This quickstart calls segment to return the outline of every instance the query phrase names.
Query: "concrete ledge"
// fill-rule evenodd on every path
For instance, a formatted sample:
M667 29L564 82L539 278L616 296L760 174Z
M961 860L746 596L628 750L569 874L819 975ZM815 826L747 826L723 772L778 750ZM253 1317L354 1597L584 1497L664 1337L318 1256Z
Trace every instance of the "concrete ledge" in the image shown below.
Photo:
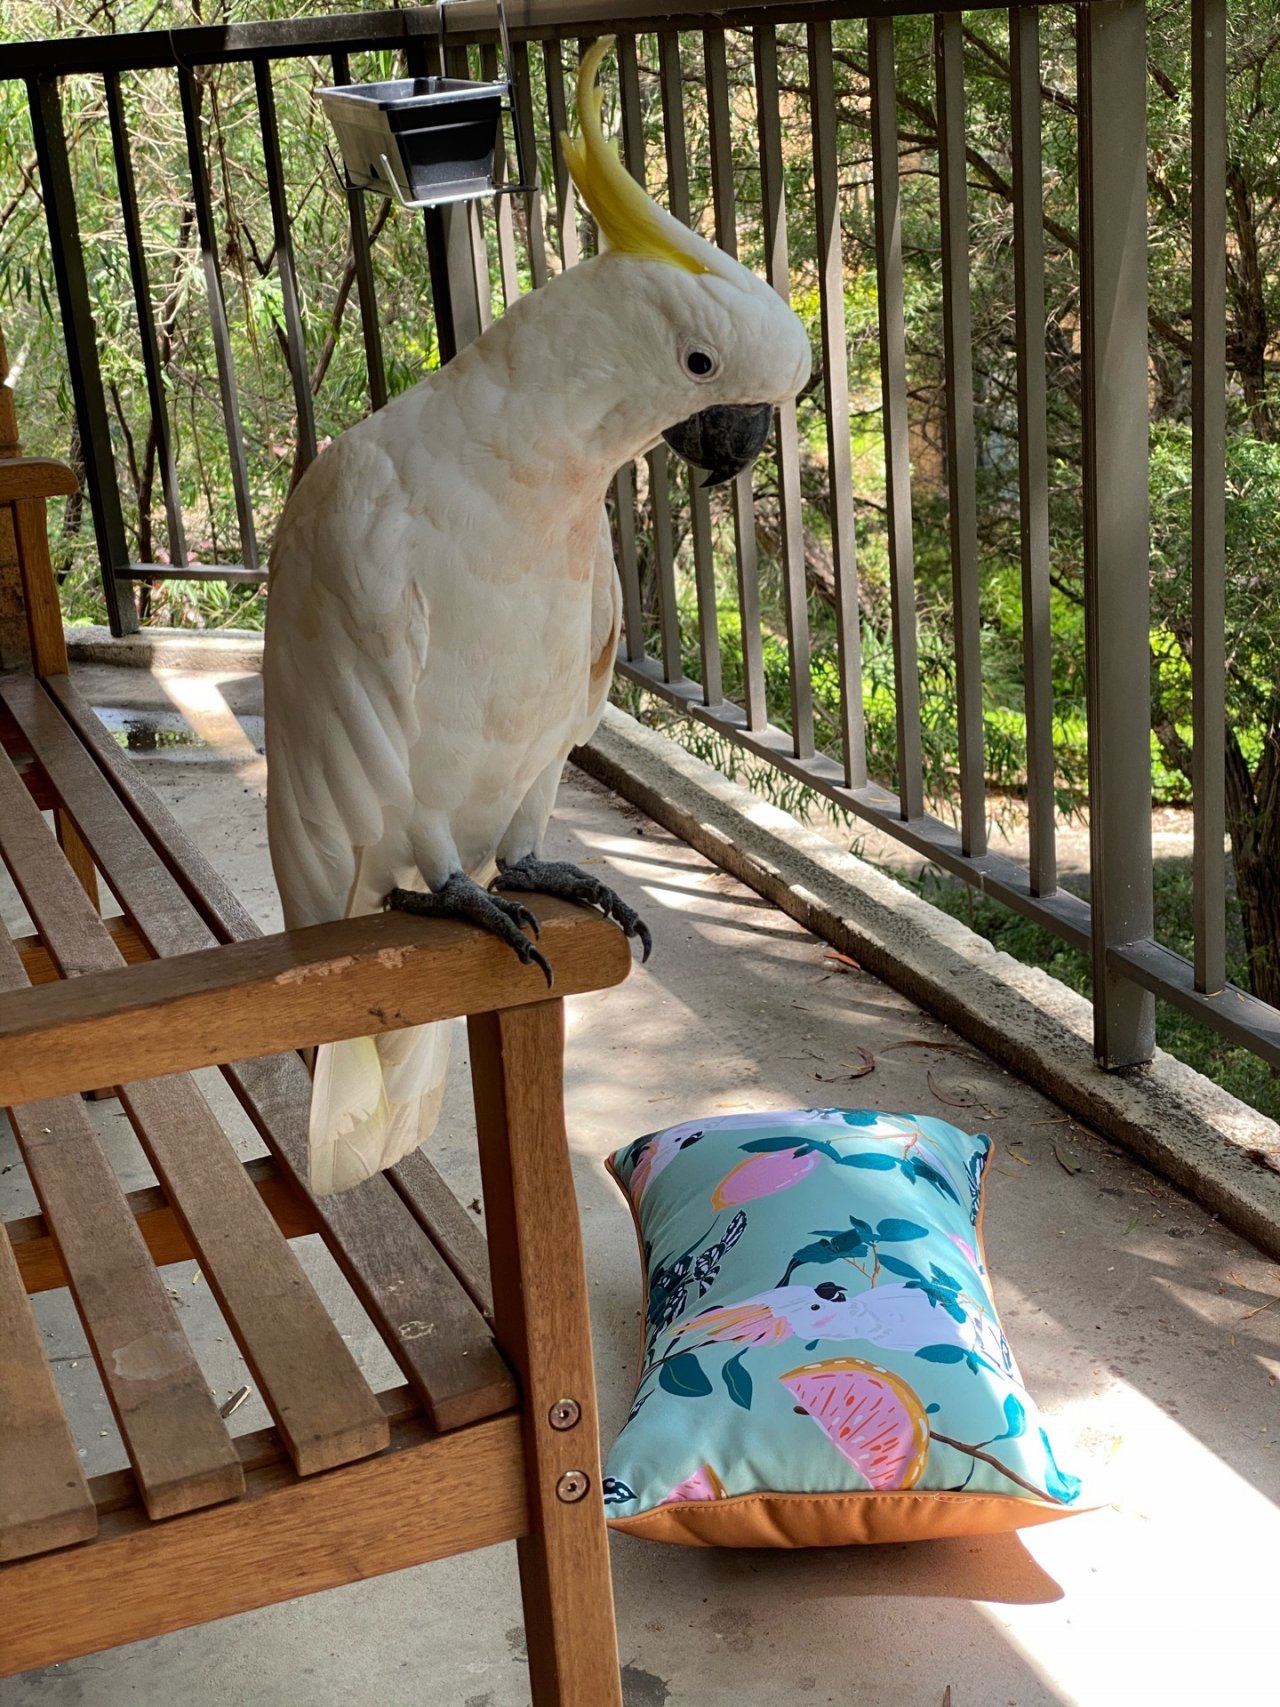
M858 960L868 971L924 1006L1002 1065L1042 1090L1067 1111L1128 1149L1274 1258L1280 1259L1280 1127L1161 1050L1149 1066L1109 1075L1098 1068L1092 1054L1092 1014L1089 1002L1040 970L1022 965L885 875L746 791L666 738L610 706L592 742L572 755L574 762L820 937Z
M64 629L70 661L117 665L129 667L259 673L262 666L263 635L256 631L225 629L207 633L192 629L146 628L133 635L115 638L107 627L91 625Z

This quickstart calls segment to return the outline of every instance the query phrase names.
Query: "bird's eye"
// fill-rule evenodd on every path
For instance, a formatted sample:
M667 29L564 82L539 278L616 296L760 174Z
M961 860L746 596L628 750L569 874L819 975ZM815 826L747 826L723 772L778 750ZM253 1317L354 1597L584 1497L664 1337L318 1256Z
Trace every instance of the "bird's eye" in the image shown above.
M714 375L718 368L718 359L713 353L699 346L691 346L683 354L683 364L687 373L692 377L698 379L705 379Z

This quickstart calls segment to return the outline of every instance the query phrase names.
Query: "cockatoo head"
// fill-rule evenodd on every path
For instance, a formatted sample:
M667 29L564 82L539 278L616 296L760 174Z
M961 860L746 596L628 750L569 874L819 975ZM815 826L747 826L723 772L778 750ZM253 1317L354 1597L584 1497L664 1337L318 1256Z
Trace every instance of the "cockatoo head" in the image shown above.
M776 406L796 396L808 379L812 362L808 338L796 314L769 285L659 207L625 169L601 126L602 95L595 77L613 38L602 38L582 57L577 88L578 136L562 138L570 173L600 232L602 253L590 263L592 289L607 301L611 355L629 379L625 411L638 423L649 409L653 443L660 433L684 459L707 471L707 486L730 479L751 463L766 443Z

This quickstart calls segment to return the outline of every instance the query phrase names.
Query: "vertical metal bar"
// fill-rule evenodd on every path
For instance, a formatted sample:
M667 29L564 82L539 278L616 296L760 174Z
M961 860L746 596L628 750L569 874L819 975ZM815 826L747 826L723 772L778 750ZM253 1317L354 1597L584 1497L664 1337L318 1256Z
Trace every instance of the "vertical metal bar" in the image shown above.
M886 490L896 708L898 789L903 819L923 813L922 759L905 360L902 247L893 20L890 15L869 21L869 38L874 214L886 471Z
M512 211L512 197L508 194L497 194L494 199L494 216L499 262L499 272L505 306L509 307L520 294ZM496 44L486 42L481 49L482 76L489 82L497 81L500 76ZM504 134L500 139L495 158L495 188L503 185L510 169Z
M675 577L674 527L670 500L668 451L665 446L660 446L648 456L650 504L658 597L662 659L664 679L670 681L683 678L682 642Z
M63 121L60 88L54 76L28 80L28 101L71 381L106 604L113 635L136 632L139 623L130 583L117 580L117 571L128 565L128 550L106 404Z
M791 400L778 408L776 442L786 618L788 638L793 752L798 759L812 757L814 749L810 651L796 408ZM789 276L776 31L772 24L753 31L760 147L762 217L768 281L784 299L789 298Z
M935 45L940 181L947 464L955 646L956 697L962 852L974 858L986 852L985 760L982 697L980 593L976 519L976 471L969 287L969 228L966 187L963 20L959 12L935 14Z
M125 231L156 455L164 499L170 560L176 567L187 564L187 552L179 487L174 462L163 370L155 325L130 146L118 71L105 72L104 81L118 188Z
M831 25L825 20L808 25L808 45L821 319L823 380L827 435L833 557L837 604L836 613L841 695L841 729L845 784L858 789L866 785L865 721L862 698L858 579L852 481L847 347Z
M198 235L202 253L208 305L240 534L241 558L246 568L258 568L258 554L243 431L240 418L236 377L221 277L200 114L200 93L193 71L179 65L178 75Z
M316 457L314 410L301 309L298 293L270 60L264 56L254 59L254 74L272 219L289 365L297 417L299 459L304 468Z
M703 489L696 469L688 471L703 701L705 705L719 705L724 699L718 616L710 495ZM688 162L683 105L683 81L679 35L665 30L659 34L659 61L669 210L686 225L691 223Z
M1111 1069L1151 1059L1154 1047L1154 997L1108 967L1107 948L1151 939L1153 931L1151 824L1147 340L1146 37L1144 0L1102 0L1077 11L1080 173L1080 251L1083 391L1082 426L1095 1048L1102 1064Z
M533 287L538 288L547 282L548 270L545 224L533 108L531 72L527 42L517 42L512 47L513 80L515 85L515 108L514 121L524 139L524 146L534 186L525 197L526 228L530 271Z
M1019 6L1009 11L1010 44L1017 382L1019 496L1030 886L1033 894L1048 897L1057 891L1047 441L1047 400L1044 339L1045 307L1041 144L1039 14L1035 6Z
M741 635L744 706L748 730L759 731L768 724L763 665L758 556L751 471L738 475L731 486ZM717 244L736 259L738 251L732 127L729 97L725 35L723 29L715 26L704 31L704 62L707 93L712 185Z
M653 559L664 680L679 680L683 675L682 645L675 582L674 529L671 509L668 450L661 444L647 456ZM643 187L646 183L644 122L639 83L637 45L634 36L620 37L617 48L622 126L622 158L629 172ZM637 559L634 599L638 608L643 604ZM628 568L624 554L623 573L624 599L629 596L627 584Z
M466 341L470 329L465 298L455 304L455 284L458 280L456 249L450 240L451 232L440 206L422 209L423 226L437 347L441 364L451 361ZM429 21L426 8L406 13L406 35L405 48L406 68L412 77L436 74L438 66L428 62L426 30L429 22L439 26L439 18ZM434 45L439 49L438 35Z
M1222 990L1226 979L1225 920L1225 400L1226 396L1225 323L1226 0L1192 0L1192 639L1195 989L1209 994Z
M455 315L463 307L466 319L459 318L457 328L459 349L474 340L492 322L492 286L483 227L483 209L481 201L477 199L445 206L442 210L454 284ZM444 54L445 75L458 80L471 80L470 55L465 45L446 44Z
M365 199L360 191L350 189L346 193L356 285L360 311L371 409L377 411L388 401L380 326L379 322ZM335 84L344 85L350 82L349 58L346 52L334 52L332 62Z
M577 225L577 196L561 146L561 135L568 127L563 60L559 39L553 39L543 43L543 49L556 201L559 222L560 252L563 266L567 269L581 259Z
M646 651L636 525L636 478L633 464L620 469L614 486L626 656L631 662L644 658ZM621 36L616 45L622 125L622 158L630 173L644 184L644 143L635 37ZM654 485L651 461L650 466L650 487Z

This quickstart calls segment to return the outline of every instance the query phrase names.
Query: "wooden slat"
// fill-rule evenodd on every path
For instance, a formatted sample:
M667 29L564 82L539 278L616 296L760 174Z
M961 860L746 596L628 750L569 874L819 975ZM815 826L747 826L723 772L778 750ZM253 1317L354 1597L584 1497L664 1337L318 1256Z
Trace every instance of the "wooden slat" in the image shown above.
M40 937L32 935L12 939L30 983L39 984L53 981L60 977L56 964ZM116 915L104 921L114 943L127 964L138 964L151 958L149 951L132 926L123 917ZM42 804L37 797L36 805Z
M425 1407L432 1426L445 1433L515 1405L518 1396L512 1373L494 1343L487 1323L455 1279L445 1259L426 1237L387 1177L380 1174L336 1196L310 1202L329 1250ZM300 1194L306 1171L309 1080L296 1054L236 1063L225 1075Z
M0 1574L5 1616L0 1623L0 1675L11 1674L511 1539L523 1534L528 1524L518 1417L504 1415L453 1435L433 1436L418 1422L396 1428L391 1452L318 1478L299 1482L283 1464L250 1472L245 1496L233 1504L190 1515L180 1524L147 1525L136 1508L102 1516L100 1539L90 1548L11 1565Z
M492 1320L493 1310L488 1251L484 1235L421 1149L410 1153L387 1174L434 1245L441 1251L459 1282L486 1320Z
M518 1548L533 1699L562 1707L622 1707L604 1510L600 1495L598 1426L585 1268L563 1113L563 1002L548 1001L525 1010L477 1015L469 1022L472 1074L483 1181L491 1242L496 1325L521 1377L524 1451L528 1472L529 1532ZM563 1431L551 1426L551 1411L563 1399L575 1402L581 1414L577 1425ZM586 1478L587 1491L576 1503L558 1497L562 1477L572 1471Z
M283 1240L198 1088L185 1076L120 1083L120 1096L136 1132L301 1473L311 1473L384 1448L386 1425L373 1395L288 1244ZM111 938L64 866L49 856L47 829L6 760L0 760L0 849L26 905L63 973L107 974L124 965ZM69 987L62 984L7 995L6 1002L19 1005ZM73 1273L80 1254L63 1240L63 1264ZM62 1234L57 1217L45 1206L56 1236ZM119 1084L126 1069L100 1081ZM131 1235L134 1224L120 1203Z
M64 1097L11 1110L11 1124L48 1224L54 1227L61 1262L150 1517L165 1518L240 1495L244 1478L235 1449L144 1241L79 1100Z
M10 1109L9 1120L56 1247L59 1267L66 1277L151 1518L163 1518L238 1495L244 1487L239 1460L130 1209L79 1099L61 1098ZM6 935L0 932L0 990L27 987L21 961ZM0 775L0 796L7 821L0 823L0 845L12 831L4 785L15 786L10 773Z
M0 1458L0 1561L87 1540L97 1532L97 1515L46 1358L43 1343L22 1284L8 1239L0 1236Z
M193 1261L194 1252L161 1187L147 1187L127 1193L125 1201L153 1262L157 1267ZM64 1287L69 1279L45 1216L37 1214L11 1220L5 1223L27 1294ZM290 1240L320 1231L318 1223L311 1210L279 1172L272 1158L260 1157L243 1164L246 1176L259 1194L283 1235Z
M309 1079L296 1054L232 1061L224 1073L299 1198L309 1204L329 1249L440 1430L455 1428L514 1402L514 1387L509 1369L493 1345L485 1321L449 1283L448 1270L388 1181L379 1174L356 1188L317 1203L307 1189ZM148 927L175 952L204 943L256 937L256 927L242 904L149 789L65 676L50 684L62 710L105 773L78 777L82 794L95 796L97 820L117 851L144 830L152 848L167 862L164 884L153 882L137 902L147 908ZM629 949L615 931L602 925L608 936L580 960L594 980L597 964L613 964L620 978L629 966ZM369 992L353 1011L360 1026L367 1026L370 1009L385 1001L387 961L374 959ZM496 1000L510 999L510 952L498 955L490 986ZM134 895L134 877L111 853L107 874L125 895ZM394 961L402 956L396 927L409 921L388 919L387 949ZM452 1336L421 1330L443 1312ZM562 926L576 914L578 928L592 921L558 903ZM278 991L268 1002L273 1010L280 1006ZM569 969L562 965L559 978L565 986ZM540 996L544 987L538 978L532 987ZM259 1037L252 1047L268 1047Z

